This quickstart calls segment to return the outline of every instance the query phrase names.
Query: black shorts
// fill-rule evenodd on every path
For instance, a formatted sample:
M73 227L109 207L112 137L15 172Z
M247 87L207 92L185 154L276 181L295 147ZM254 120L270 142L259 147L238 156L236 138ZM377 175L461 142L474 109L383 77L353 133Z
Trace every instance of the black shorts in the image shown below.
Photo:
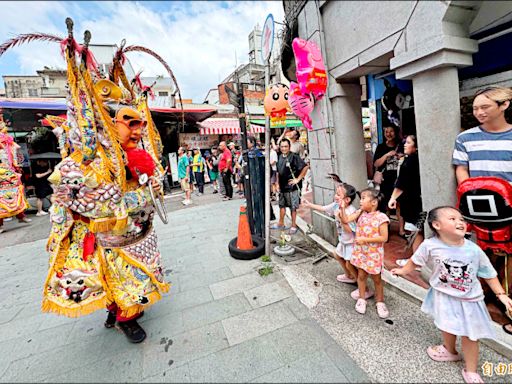
M295 191L285 192L280 192L279 197L279 208L285 208L287 207L294 211L298 209L300 205L300 191L298 190L293 190Z
M46 186L42 187L36 187L35 190L35 194L37 198L42 199L43 199L53 194L53 189L49 186Z

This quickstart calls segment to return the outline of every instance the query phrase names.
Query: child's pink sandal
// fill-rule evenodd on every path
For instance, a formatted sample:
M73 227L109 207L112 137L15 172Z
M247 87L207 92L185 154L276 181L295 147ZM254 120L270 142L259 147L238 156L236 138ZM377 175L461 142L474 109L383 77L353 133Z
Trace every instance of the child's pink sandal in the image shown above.
M377 302L376 305L378 316L383 319L386 319L388 316L389 318L389 312L384 302Z
M366 300L374 296L374 292L367 287L365 291L365 300ZM354 300L358 300L360 297L359 293L359 289L358 288L353 291L352 291L350 295Z
M359 313L361 314L365 314L366 310L367 303L366 300L359 298L361 299L358 299L355 306L355 310Z
M474 372L467 372L464 367L462 370L462 375L465 382L466 383L484 383L483 379L481 377L478 373Z
M336 280L343 283L355 283L358 281L355 279L353 279L349 277L345 274L340 274L342 275L337 275Z
M427 353L430 358L435 361L440 362L447 362L458 361L462 359L462 357L459 353L453 354L448 351L444 346L445 345L440 345L436 346L431 346L427 348Z

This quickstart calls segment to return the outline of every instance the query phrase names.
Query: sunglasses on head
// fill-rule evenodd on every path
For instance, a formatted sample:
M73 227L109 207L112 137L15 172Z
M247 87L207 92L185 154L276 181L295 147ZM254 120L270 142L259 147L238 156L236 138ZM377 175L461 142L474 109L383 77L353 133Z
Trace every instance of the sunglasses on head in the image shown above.
M130 117L131 116L124 115L122 120L117 120L116 118L116 122L120 123L126 126L130 129L144 128L146 126L147 122L142 120L136 119L132 119L128 121L124 121L129 119Z

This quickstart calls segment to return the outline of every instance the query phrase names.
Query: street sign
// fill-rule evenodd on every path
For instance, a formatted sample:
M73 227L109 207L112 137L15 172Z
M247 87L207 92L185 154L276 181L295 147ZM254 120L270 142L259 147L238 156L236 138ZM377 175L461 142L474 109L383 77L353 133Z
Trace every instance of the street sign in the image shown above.
M274 19L272 14L269 14L267 17L263 27L262 33L261 46L261 53L263 62L266 63L270 58L272 51L274 39Z

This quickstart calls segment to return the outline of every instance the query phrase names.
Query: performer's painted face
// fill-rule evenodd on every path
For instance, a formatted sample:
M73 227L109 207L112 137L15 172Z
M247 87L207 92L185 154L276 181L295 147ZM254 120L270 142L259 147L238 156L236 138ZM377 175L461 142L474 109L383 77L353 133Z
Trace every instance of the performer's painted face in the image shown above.
M142 135L142 130L146 125L146 121L143 121L138 111L128 107L123 107L116 113L115 124L119 134L121 145L125 150L138 148L137 147Z

